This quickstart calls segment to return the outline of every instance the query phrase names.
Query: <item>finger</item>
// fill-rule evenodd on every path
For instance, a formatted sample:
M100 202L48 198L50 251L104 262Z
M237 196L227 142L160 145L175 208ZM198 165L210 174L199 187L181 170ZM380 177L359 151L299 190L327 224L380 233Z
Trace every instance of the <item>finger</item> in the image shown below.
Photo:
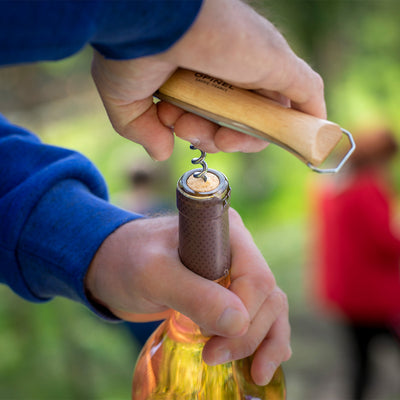
M214 137L214 141L216 146L220 151L227 152L237 152L239 151L245 153L259 152L267 147L269 143L266 141L225 127L221 127L216 132Z
M268 298L260 309L257 315L253 320L247 332L242 336L235 338L225 338L214 336L205 345L203 351L203 358L206 363L210 365L214 365L244 358L252 355L263 341L266 335L282 311L284 306L283 293L279 290L275 290ZM276 359L269 359L274 362ZM265 358L264 360L270 361Z
M173 125L175 133L178 137L191 143L206 152L211 153L215 153L220 151L227 152L242 152L247 153L260 151L267 147L268 142L246 134L227 128L218 126L218 125L199 116L189 113L183 113L179 115L177 111L175 111L176 120L163 118L163 121Z
M198 148L209 153L215 153L219 151L215 144L214 139L215 132L218 130L218 125L197 115L189 113L185 113L175 122L174 129L176 136L193 144Z
M92 75L110 120L115 130L121 135L128 139L143 145L151 157L156 160L165 160L172 154L174 138L171 128L163 124L158 117L157 108L153 103L152 93L170 76L174 69L172 65L158 61L150 56L140 59L119 61L106 59L95 50L92 65Z
M157 103L157 106L158 116L163 125L164 125L168 127L173 128L176 122L185 112L184 110L170 103L163 101L161 101Z
M264 89L263 89L256 90L257 93L269 98L269 99L273 100L282 105L286 107L290 107L291 103L289 99L281 93L274 91Z
M155 160L162 161L170 157L172 153L174 145L174 137L172 129L162 124L158 117L156 105L152 101L152 97L144 100L136 101L130 104L124 105L115 105L111 104L107 106L108 113L115 130L122 136L143 146L151 157ZM149 107L143 111L146 105Z
M241 299L248 311L252 320L258 312L260 308L276 288L276 281L263 256L254 242L250 233L245 227L239 215L235 210L230 209L230 236L232 252L231 273L231 284L229 289ZM251 260L251 264L249 266L249 260Z
M168 275L159 280L163 282L158 287L160 299L171 308L176 310L187 316L204 330L214 335L218 335L226 337L234 337L242 335L247 331L249 324L249 316L245 307L239 298L227 289L216 283L203 278L195 274L182 265L181 267L171 268Z
M266 339L259 346L253 358L251 369L251 374L255 383L259 385L265 385L269 383L278 367L282 362L286 361L291 357L292 353L290 345L290 327L287 316L287 311L283 311L273 325Z
M326 119L326 106L324 98L324 86L323 81L319 74L312 70L310 66L305 61L300 59L293 54L293 65L296 65L296 68L289 67L289 63L285 63L287 69L282 69L279 78L278 76L273 84L274 89L291 100L292 107L320 118ZM271 88L271 82L269 78L266 83L260 87Z

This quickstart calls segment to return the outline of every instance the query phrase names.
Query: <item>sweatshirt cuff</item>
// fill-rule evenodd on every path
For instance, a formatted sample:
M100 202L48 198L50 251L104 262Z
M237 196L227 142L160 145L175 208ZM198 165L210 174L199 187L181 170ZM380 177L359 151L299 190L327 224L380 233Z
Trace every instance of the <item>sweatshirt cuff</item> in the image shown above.
M66 180L56 185L44 195L29 217L20 237L17 252L18 259L23 277L31 292L38 302L48 300L55 296L61 296L82 303L102 318L109 320L119 320L110 311L88 298L84 285L84 279L89 266L98 248L107 237L120 226L141 216L121 209L92 194L86 186L77 180Z

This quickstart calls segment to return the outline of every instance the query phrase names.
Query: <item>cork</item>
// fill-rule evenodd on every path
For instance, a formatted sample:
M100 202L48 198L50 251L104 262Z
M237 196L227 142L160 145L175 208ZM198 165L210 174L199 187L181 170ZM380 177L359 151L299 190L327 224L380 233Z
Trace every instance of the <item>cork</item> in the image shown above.
M193 191L201 193L204 192L208 192L216 189L220 183L219 179L216 175L209 172L207 172L206 175L207 179L206 181L202 178L196 178L192 173L187 180L187 184Z
M230 263L229 220L228 214L230 199L230 188L226 177L218 171L209 170L207 182L200 178L194 178L193 174L197 170L192 170L184 174L177 183L177 205L179 212L179 253L182 263L192 271L208 279L217 280L229 273Z

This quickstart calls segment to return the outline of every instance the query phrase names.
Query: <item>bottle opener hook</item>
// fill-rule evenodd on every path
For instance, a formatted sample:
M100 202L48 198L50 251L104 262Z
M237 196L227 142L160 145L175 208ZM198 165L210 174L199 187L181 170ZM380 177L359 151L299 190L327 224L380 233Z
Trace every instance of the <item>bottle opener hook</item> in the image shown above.
M308 162L306 165L312 170L318 173L324 174L331 173L336 173L340 171L340 170L347 161L356 148L356 145L354 140L350 132L343 128L341 128L342 133L346 136L347 136L348 140L350 143L350 148L347 152L343 157L336 167L332 168L325 168L327 169L321 168L315 167L315 166Z

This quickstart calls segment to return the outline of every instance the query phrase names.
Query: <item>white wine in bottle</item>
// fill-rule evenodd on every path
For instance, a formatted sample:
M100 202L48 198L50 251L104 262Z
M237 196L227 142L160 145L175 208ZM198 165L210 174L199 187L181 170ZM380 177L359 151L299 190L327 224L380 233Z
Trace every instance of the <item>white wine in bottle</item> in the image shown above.
M258 386L253 383L250 373L251 357L215 366L208 366L202 359L202 349L208 338L202 335L198 326L182 314L174 312L170 318L162 323L148 340L139 356L133 377L132 400L285 400L286 392L283 372L280 366L267 386ZM208 170L206 183L202 178L195 178L193 174L199 170L187 171L180 179L177 188L177 205L179 212L179 254L184 265L199 275L229 287L230 252L228 211L230 200L230 188L226 178L220 171Z

